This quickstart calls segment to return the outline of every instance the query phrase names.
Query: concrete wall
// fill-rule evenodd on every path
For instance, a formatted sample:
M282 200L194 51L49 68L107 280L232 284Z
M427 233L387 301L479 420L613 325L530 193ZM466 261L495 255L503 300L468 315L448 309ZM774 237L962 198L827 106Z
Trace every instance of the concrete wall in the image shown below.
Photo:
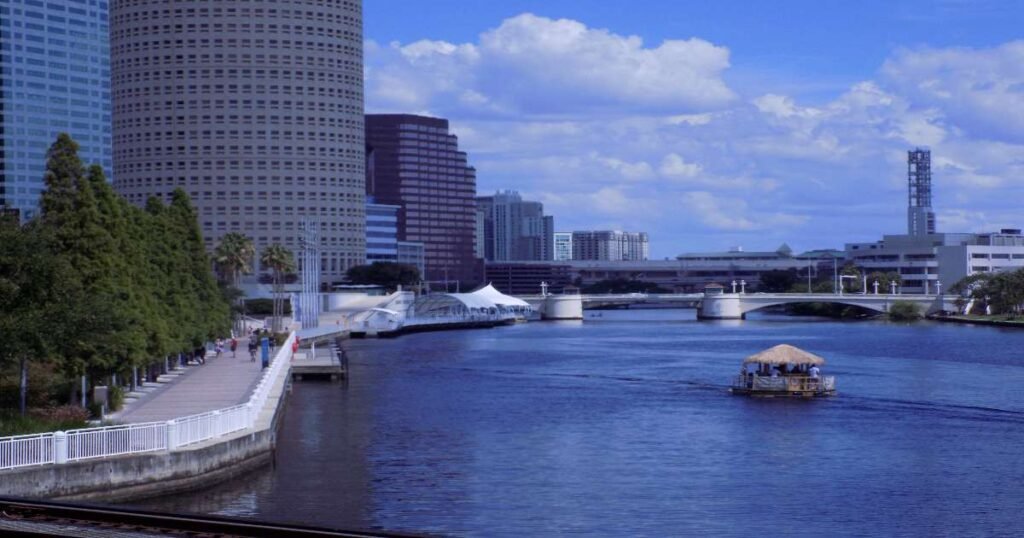
M160 496L215 485L273 461L273 451L276 445L276 434L283 412L287 376L283 376L257 422L256 431L246 431L177 451L117 457L0 471L0 496L58 500L120 502Z

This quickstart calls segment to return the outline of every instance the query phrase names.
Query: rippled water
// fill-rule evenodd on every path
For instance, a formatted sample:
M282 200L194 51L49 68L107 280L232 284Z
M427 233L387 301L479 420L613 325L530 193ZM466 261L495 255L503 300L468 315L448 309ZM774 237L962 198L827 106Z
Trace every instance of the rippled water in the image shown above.
M691 311L610 311L582 322L533 323L498 329L417 334L390 340L349 340L352 376L347 385L298 383L290 396L274 468L213 489L146 503L149 508L223 514L346 528L371 528L482 536L591 534L595 535L879 535L950 536L1019 533L1019 511L1024 494L1024 331L934 323L834 322L764 316L741 322L696 322ZM812 401L759 400L730 396L725 387L745 356L784 341L827 357L824 373L837 375L838 397Z

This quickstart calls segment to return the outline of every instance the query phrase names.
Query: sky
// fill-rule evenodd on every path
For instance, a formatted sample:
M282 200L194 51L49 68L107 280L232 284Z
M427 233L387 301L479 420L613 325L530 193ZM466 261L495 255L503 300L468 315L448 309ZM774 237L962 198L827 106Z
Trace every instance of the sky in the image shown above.
M920 146L932 150L934 205L939 232L983 232L1024 226L1024 3L982 0L765 2L650 0L462 0L367 0L363 3L367 113L416 113L447 118L476 171L478 194L510 189L544 203L558 230L611 229L649 232L653 259L669 258L684 252L720 251L739 246L747 250L774 250L784 242L799 251L873 240L906 230L906 151Z

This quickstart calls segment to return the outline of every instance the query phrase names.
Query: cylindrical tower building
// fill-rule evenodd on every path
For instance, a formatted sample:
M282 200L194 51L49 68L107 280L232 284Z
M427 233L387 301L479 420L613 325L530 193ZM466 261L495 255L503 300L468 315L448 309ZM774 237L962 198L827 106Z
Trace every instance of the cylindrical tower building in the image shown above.
M225 233L238 232L253 238L258 250L277 242L295 251L298 259L302 221L309 216L320 221L321 280L327 282L339 280L348 268L365 262L365 163L361 0L111 0L110 31L113 115L114 187L134 204L143 205L151 194L166 199L177 186L189 193L197 209L207 245L211 250Z

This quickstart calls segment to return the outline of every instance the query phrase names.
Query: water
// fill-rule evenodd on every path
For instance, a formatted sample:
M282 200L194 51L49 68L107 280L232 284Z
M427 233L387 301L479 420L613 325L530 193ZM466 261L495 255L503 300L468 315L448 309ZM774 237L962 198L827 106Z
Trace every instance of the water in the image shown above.
M584 322L533 323L497 329L416 334L392 340L348 341L353 379L346 385L298 383L289 400L274 467L216 488L146 503L149 508L218 514L348 528L369 528L474 536L551 535L831 535L948 536L1013 534L1019 530L1019 510L1024 494L1024 331L937 323L840 322L763 316L742 322L696 322L691 311L607 311ZM837 376L838 397L812 401L761 400L730 396L725 387L746 355L785 341L826 357L823 373Z

